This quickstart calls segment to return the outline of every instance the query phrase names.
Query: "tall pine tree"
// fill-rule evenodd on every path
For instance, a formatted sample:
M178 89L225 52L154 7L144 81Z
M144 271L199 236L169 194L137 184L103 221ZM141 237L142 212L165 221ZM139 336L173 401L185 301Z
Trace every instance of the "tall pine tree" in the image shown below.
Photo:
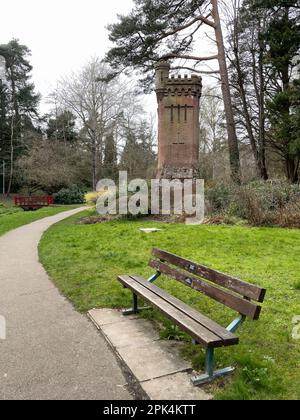
M288 179L294 183L299 180L300 145L297 140L300 135L294 132L300 129L295 124L294 112L299 113L299 100L297 100L299 88L300 75L295 73L294 69L300 62L297 56L300 52L300 40L299 5L297 0L283 1L278 1L266 0L266 5L260 0L258 7L269 7L272 11L272 15L268 27L264 36L268 47L268 51L266 57L266 61L270 70L272 78L278 81L278 85L273 96L268 103L269 114L272 127L271 138L271 143L275 150L281 155L284 160Z
M104 153L103 172L103 176L112 179L116 179L117 177L118 164L117 163L117 150L116 146L113 131L106 136L105 141Z
M28 56L30 55L30 51L27 46L20 44L18 40L14 39L7 44L0 45L0 55L5 59L5 90L1 89L1 107L2 121L1 126L6 128L1 133L1 144L3 144L4 156L7 160L9 170L8 195L13 187L14 167L15 160L25 151L25 134L27 130L34 130L34 118L37 118L38 112L39 95L35 93L34 85L31 81L31 75L32 67L28 60Z

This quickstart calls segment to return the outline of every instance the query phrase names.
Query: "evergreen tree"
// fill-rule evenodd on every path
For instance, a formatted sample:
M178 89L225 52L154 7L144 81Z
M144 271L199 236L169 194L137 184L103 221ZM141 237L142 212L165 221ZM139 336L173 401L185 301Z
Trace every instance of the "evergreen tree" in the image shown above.
M110 134L106 136L105 141L104 155L103 172L103 176L112 179L116 179L117 177L117 172L118 168L117 161L117 151L114 137L113 133L110 133Z
M268 51L266 59L272 78L278 82L273 97L269 100L268 105L269 114L272 127L271 138L272 145L282 157L285 162L287 178L292 182L297 182L299 178L298 174L300 158L300 144L298 144L299 132L297 134L297 116L299 112L299 87L300 77L299 73L295 74L294 69L300 61L296 58L300 51L300 30L298 1L280 1L276 2L271 0L264 2L261 0L258 1L260 7L270 7L273 11L271 20L264 36L268 47Z
M300 79L294 81L291 91L291 103L292 107L291 112L291 129L292 133L291 140L291 145L290 147L292 154L298 156L298 161L299 163L300 149Z
M142 121L134 127L127 127L125 130L125 134L126 142L121 157L120 166L122 170L127 170L129 178L136 178L140 177L144 179L148 177L148 175L155 163L155 154L153 150L153 134L150 126L146 121Z
M76 129L76 117L69 111L63 111L53 118L49 118L47 125L46 132L48 140L55 140L62 141L65 143L74 143L78 138L78 133Z
M154 137L151 124L144 120L138 125L137 131L138 143L138 148L137 153L140 164L140 172L143 177L148 177L147 169L150 173L153 170L156 158L156 156L153 149L154 145Z
M10 193L12 187L14 171L14 164L17 158L24 152L26 139L25 135L27 130L34 130L34 119L38 117L38 113L37 109L40 96L34 92L34 84L30 81L32 68L28 60L31 51L25 45L21 45L18 41L14 39L7 44L0 46L0 55L5 59L5 68L6 88L1 90L1 107L2 121L1 126L5 127L5 131L1 133L2 137L1 142L5 145L4 148L9 153L9 178L8 193ZM6 108L3 111L2 107Z
M8 101L7 89L6 85L3 83L1 79L0 80L0 155L2 159L7 159L7 158L9 151L9 146L8 142L9 136L9 127L7 115L8 110L8 106L7 99Z
M127 128L125 134L126 138L126 142L123 150L121 156L120 168L128 172L129 178L136 178L138 173L139 161L138 162L136 151L137 153L138 144L136 136L134 132L131 128Z

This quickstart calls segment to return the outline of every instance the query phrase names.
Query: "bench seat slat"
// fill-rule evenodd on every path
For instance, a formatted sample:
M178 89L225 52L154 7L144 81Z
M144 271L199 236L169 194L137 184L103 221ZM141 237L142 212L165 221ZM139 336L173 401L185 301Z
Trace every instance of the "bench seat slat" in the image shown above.
M147 280L141 277L136 276L132 276L132 278L151 291L158 295L173 306L178 309L186 315L216 335L228 345L238 344L239 338L212 320L207 317L203 315L180 300L153 284L148 282Z
M209 330L195 321L175 307L147 288L129 276L119 276L118 279L124 286L130 289L144 300L163 312L165 316L172 320L174 323L180 327L192 337L200 343L206 348L223 347L226 343L218 336L214 334Z
M214 286L213 284L209 284L199 278L194 277L187 274L156 260L151 260L149 263L150 266L164 274L168 275L172 277L178 281L192 288L201 292L207 296L212 298L217 301L223 304L252 319L256 320L259 318L261 307L254 304L246 300L232 294L226 291Z
M155 257L181 268L195 275L210 281L244 296L262 303L266 293L266 290L253 284L245 282L239 279L209 268L178 256L169 252L154 248L152 253Z

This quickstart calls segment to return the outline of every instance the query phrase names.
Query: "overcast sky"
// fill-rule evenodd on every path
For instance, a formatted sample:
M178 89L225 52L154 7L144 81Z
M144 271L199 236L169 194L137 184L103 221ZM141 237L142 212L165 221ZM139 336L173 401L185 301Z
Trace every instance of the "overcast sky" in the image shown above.
M33 80L38 91L45 97L59 78L79 69L93 56L103 57L110 44L106 29L106 25L117 20L116 14L124 14L131 10L133 4L132 0L7 0L2 0L0 8L1 17L0 30L0 44L5 44L13 38L18 38L22 44L27 45L32 53L30 61L33 66Z
M1 15L0 32L0 44L5 44L13 38L17 38L31 50L32 54L30 61L33 66L33 80L37 90L41 93L43 98L40 110L46 112L50 106L46 106L47 96L56 85L57 80L73 72L79 71L89 60L93 56L103 57L110 46L106 26L110 23L117 21L117 14L127 14L133 7L133 0L6 0L2 0L0 8ZM155 93L145 98L144 103L148 112L154 113L156 109ZM198 47L202 54L208 54L211 49L210 44L204 34ZM204 85L212 81L204 79Z

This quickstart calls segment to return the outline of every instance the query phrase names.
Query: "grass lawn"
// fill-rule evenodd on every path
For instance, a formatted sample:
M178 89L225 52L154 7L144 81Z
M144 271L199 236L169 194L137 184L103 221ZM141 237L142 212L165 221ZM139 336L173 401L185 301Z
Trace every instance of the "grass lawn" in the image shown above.
M70 210L79 206L59 206L43 208L36 211L26 211L26 212L22 209L14 207L6 202L5 206L0 204L0 236L11 230L21 226L35 221L43 218L57 214L61 212Z
M276 228L249 228L243 227L167 225L144 221L116 221L95 225L74 225L77 215L54 226L45 234L40 245L41 260L56 285L74 304L77 309L84 312L92 308L110 307L115 308L130 307L131 293L123 288L115 278L120 274L137 274L148 276L154 271L146 266L153 246L162 248L267 288L267 294L260 321L248 321L239 329L240 345L216 350L217 365L223 367L233 364L237 366L236 374L227 380L223 379L208 388L215 393L215 399L300 399L300 340L292 339L293 317L300 314L300 230L287 230ZM162 277L156 283L225 326L236 316L234 312L175 281ZM184 354L191 358L195 367L199 369L203 368L204 354L203 349L191 345L187 337L176 329L155 310L145 311L142 315L162 322L161 335L166 338L177 338L185 341ZM139 231L139 227L158 227L162 228L161 232L146 234Z

